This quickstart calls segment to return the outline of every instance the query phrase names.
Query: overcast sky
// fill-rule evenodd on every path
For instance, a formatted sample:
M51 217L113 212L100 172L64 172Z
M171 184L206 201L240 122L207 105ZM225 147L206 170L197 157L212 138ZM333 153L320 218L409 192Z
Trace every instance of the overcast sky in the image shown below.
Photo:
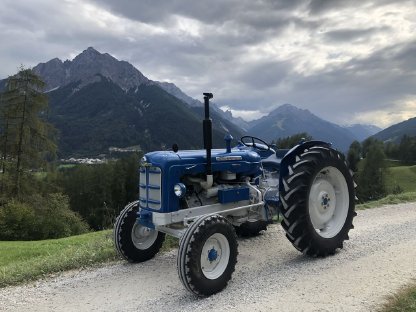
M301 1L211 0L207 1L181 0L162 1L158 0L1 0L0 19L0 79L14 74L20 64L30 67L57 57L63 60L72 58L90 46L131 63L150 79L173 82L190 96L201 99L202 92L213 92L216 103L222 107L229 107L234 115L249 119L257 118L286 103L310 110L318 116L339 124L370 123L383 127L416 116L416 1L382 0L323 0Z

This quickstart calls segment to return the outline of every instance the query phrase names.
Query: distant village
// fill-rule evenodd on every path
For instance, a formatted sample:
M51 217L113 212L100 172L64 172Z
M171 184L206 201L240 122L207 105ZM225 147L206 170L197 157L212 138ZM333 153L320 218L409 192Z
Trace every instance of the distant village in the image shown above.
M109 160L118 158L117 156L121 154L140 152L141 148L138 146L132 146L130 147L123 148L115 147L109 147L109 154L101 154L94 158L87 158L89 157L81 158L77 158L73 157L66 159L60 159L60 162L64 164L86 164L90 165L103 164L108 162Z

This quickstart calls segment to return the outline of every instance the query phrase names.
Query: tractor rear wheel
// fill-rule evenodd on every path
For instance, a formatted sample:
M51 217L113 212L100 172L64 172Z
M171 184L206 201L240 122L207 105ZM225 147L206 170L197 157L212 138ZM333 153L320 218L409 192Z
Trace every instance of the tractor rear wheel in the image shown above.
M350 171L343 155L335 150L324 147L313 147L296 157L296 162L289 167L288 174L282 178L283 188L280 192L282 219L282 226L286 232L286 236L295 248L307 255L323 257L335 253L336 248L343 248L343 242L349 238L348 233L353 227L352 221L355 215L355 201L354 182Z
M114 228L114 241L116 249L119 255L130 262L143 262L152 258L157 254L161 247L165 238L165 234L158 231L141 225L136 222L137 218L138 203L137 201L129 204L122 210L115 223Z
M187 290L201 297L212 295L220 291L225 288L234 271L237 260L238 249L238 245L234 228L224 217L217 215L211 216L203 216L195 220L190 226L181 239L178 251L177 266L179 277L181 281Z

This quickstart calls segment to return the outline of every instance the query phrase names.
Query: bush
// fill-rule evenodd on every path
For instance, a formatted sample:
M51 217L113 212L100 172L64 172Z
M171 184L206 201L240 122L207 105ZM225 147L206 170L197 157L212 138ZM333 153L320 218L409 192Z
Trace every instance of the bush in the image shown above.
M396 195L399 194L403 193L404 191L404 190L400 185L396 184L392 187L391 192L391 193Z
M33 232L37 227L35 219L35 212L28 204L13 200L0 208L0 240L30 240L33 235Z
M33 195L21 200L13 199L0 208L0 240L37 240L64 237L84 233L88 231L88 226L81 218L78 214L70 210L68 197L58 193L56 194L50 194L43 197L39 195Z

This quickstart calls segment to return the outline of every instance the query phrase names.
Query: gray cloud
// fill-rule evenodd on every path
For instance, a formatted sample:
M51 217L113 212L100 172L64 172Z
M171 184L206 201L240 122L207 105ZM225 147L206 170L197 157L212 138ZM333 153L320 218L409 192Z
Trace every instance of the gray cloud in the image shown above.
M362 41L367 39L370 35L376 34L380 32L390 31L392 29L386 26L384 27L372 27L364 29L343 29L326 32L324 35L327 41L332 42L339 42L346 41L350 42L353 41L358 40Z
M242 15L251 16L271 12L292 10L300 6L305 1L297 0L283 0L279 1L269 0L261 1L239 0L230 0L226 1L220 0L203 1L183 0L174 0L170 1L158 0L131 1L125 0L120 1L104 0L92 0L96 3L129 18L147 23L168 23L172 15L179 15L195 19L208 24L220 24L233 19L237 16Z
M381 0L373 1L351 0L346 1L344 0L310 0L308 7L310 14L315 15L320 15L327 12L334 11L338 11L345 8L353 8L356 10L364 8L368 10L372 10L376 7L384 6L385 5L403 3L407 3L411 4L413 0Z
M29 5L23 0L5 0L0 15L0 78L13 74L21 63L30 67L55 57L63 59L72 57L89 46L130 62L151 79L172 81L190 95L199 98L202 91L213 91L218 105L227 105L236 110L268 112L280 104L289 103L308 109L325 118L342 123L353 121L357 114L383 111L386 115L407 109L400 104L409 99L416 102L415 86L416 46L413 34L416 24L409 14L416 9L413 1L339 1L266 0L194 1L187 0L155 1L68 0L57 3L50 0L35 0ZM369 121L377 123L379 119L375 116Z

